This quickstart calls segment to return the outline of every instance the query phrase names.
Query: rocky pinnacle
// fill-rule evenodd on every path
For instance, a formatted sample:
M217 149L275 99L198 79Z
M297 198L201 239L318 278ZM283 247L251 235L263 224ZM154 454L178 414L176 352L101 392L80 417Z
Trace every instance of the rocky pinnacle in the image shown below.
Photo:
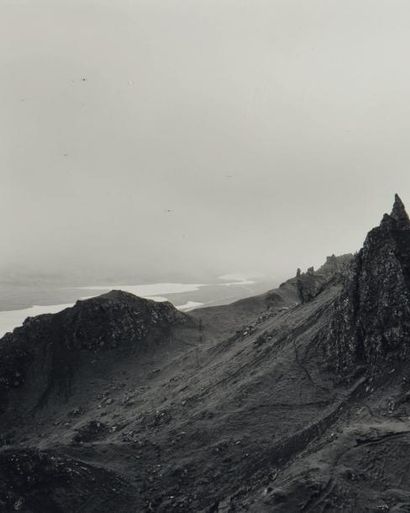
M325 346L329 357L339 372L346 375L354 373L358 365L365 366L367 372L372 375L378 375L394 370L401 361L410 359L410 221L401 199L396 195L391 215L385 214L380 225L369 232L362 248L355 257L341 294L334 306L331 321L325 331Z
M394 203L392 211L390 215L397 223L400 228L410 229L410 220L405 208L404 204L398 194L396 194Z

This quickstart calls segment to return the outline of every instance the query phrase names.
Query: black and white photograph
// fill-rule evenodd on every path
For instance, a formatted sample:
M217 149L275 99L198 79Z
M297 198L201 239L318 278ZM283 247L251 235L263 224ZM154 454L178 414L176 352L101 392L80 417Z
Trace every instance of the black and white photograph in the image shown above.
M406 0L0 0L0 513L410 513L410 217L410 114L410 2Z

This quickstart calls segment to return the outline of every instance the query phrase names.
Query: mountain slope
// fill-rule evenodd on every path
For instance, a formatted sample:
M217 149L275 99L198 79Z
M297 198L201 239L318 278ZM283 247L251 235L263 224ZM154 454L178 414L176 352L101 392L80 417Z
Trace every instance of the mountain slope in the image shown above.
M263 294L239 300L231 304L192 310L191 315L195 318L200 319L212 333L218 337L227 337L239 329L243 332L252 331L258 323L278 313L282 312L313 299L331 284L341 280L346 272L347 267L352 260L353 255L346 254L338 257L334 255L327 257L326 261L316 272L311 267L304 274L298 269L295 277L281 284L279 288L270 290Z
M409 331L410 313L409 306L410 222L400 198L396 196L392 213L384 216L380 225L368 234L363 247L354 259L341 292L336 298L327 325L320 331L317 340L332 371L344 382L354 386L361 382L358 395L353 396L333 420L331 428L320 433L277 477L274 484L251 495L238 510L243 511L277 512L300 511L308 512L341 511L356 512L375 511L410 512L410 481L408 477L410 450L410 398Z
M320 270L300 273L277 289L230 305L181 314L169 304L154 303L119 292L82 302L58 315L37 317L0 341L1 413L2 447L0 451L0 511L21 511L25 513L158 512L327 512L410 511L410 483L407 472L410 443L410 369L408 365L409 221L399 197L391 213L368 235L363 249L356 256L330 257Z

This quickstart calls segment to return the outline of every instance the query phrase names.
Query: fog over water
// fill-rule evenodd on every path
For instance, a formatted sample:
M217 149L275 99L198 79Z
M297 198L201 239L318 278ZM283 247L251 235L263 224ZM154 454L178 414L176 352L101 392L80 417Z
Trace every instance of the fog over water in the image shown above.
M328 254L358 250L366 232L390 208L395 191L410 204L410 119L408 50L410 46L410 3L403 0L309 0L164 0L0 0L0 188L1 278L12 279L30 274L74 278L86 285L135 277L134 284L149 281L202 281L225 273L263 274L278 282L293 274L297 267L318 266Z
M9 298L4 305L0 302L0 337L17 327L21 326L26 318L43 314L56 313L72 306L78 300L85 300L108 292L113 289L121 290L151 300L160 302L172 300L173 304L181 311L187 311L204 306L228 303L234 300L260 292L261 283L257 284L251 280L241 280L239 276L232 276L221 277L221 282L214 284L166 283L161 283L138 285L126 285L122 284L117 286L110 285L102 286L78 287L69 290L62 288L46 288L47 295L41 288L34 288L30 295L23 291L17 292L18 287L13 289L14 298ZM73 298L70 303L65 302L67 297ZM14 307L9 308L13 301L17 301ZM222 281L228 278L235 281ZM49 301L54 297L54 303ZM41 300L41 305L35 302Z

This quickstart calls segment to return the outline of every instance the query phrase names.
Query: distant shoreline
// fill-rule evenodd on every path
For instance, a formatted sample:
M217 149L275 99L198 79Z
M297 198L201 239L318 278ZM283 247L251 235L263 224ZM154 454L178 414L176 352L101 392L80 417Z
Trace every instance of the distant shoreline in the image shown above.
M170 282L133 285L113 285L81 286L54 288L42 287L8 287L2 294L3 298L0 304L0 337L22 324L26 318L49 313L56 313L73 306L76 301L90 298L112 290L122 290L155 301L169 301L182 311L189 311L196 308L228 303L240 298L252 295L258 292L255 282L235 275L221 276L221 283L174 283Z

